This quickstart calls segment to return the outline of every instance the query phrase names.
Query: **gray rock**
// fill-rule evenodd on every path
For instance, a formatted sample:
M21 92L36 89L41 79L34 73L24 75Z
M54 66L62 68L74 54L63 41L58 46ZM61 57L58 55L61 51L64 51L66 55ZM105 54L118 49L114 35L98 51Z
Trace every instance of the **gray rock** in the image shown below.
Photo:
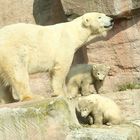
M36 23L42 25L46 25L53 24L66 21L66 17L63 10L62 5L60 1L61 0L34 0L33 9L33 13Z
M140 8L140 4L139 0L131 0L121 1L111 0L113 1L107 0L99 0L101 1L93 0L62 0L61 1L66 15L79 15L83 14L87 12L94 12L92 11L98 12L96 11L104 13L108 15L120 16L123 17L130 16L132 11L136 9Z
M69 134L68 135L66 138L66 140L140 140L140 128L137 127L137 126L129 124L129 125L114 126L110 127L104 126L104 128L100 127L101 128L83 128L79 130L75 131L73 131Z
M68 105L64 98L54 98L50 99L47 99L42 101L30 102L18 103L1 106L0 111L0 140L62 140L66 138L67 132L71 129L69 128L73 128L77 127L77 121L73 119L73 117Z

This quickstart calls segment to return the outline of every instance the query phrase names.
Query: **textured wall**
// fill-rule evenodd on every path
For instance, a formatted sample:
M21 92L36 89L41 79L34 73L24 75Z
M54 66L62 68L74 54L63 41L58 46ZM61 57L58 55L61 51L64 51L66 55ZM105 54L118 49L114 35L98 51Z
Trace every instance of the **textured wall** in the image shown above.
M0 0L0 27L6 25L14 23L23 22L30 23L34 23L33 12L33 0Z
M33 13L36 23L42 25L48 25L57 23L64 22L67 20L63 10L62 5L60 1L61 0L34 0L33 9Z

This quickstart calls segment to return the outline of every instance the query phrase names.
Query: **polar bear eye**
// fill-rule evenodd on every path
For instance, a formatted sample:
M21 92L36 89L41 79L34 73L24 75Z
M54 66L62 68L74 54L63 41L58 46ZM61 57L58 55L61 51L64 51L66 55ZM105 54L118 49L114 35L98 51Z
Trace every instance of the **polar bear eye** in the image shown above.
M86 19L86 22L89 22L89 19Z
M100 73L97 73L97 75L100 75Z
M101 19L101 17L98 17L98 19Z

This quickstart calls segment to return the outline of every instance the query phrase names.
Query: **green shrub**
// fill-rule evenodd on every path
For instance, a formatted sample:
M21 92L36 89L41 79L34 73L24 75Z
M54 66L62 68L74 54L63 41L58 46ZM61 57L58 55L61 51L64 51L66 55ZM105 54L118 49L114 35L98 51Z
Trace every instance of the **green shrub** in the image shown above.
M126 83L118 86L118 91L124 91L129 89L133 90L131 89L140 89L140 83Z

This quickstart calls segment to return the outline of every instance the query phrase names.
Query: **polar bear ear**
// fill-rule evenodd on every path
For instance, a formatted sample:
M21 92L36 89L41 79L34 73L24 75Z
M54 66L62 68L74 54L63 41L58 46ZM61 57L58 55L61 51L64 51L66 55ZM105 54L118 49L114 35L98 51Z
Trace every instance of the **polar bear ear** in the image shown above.
M93 70L97 68L98 67L94 64L93 63L92 68Z
M90 17L86 15L83 15L82 21L83 20L82 22L85 27L89 27L90 25Z

